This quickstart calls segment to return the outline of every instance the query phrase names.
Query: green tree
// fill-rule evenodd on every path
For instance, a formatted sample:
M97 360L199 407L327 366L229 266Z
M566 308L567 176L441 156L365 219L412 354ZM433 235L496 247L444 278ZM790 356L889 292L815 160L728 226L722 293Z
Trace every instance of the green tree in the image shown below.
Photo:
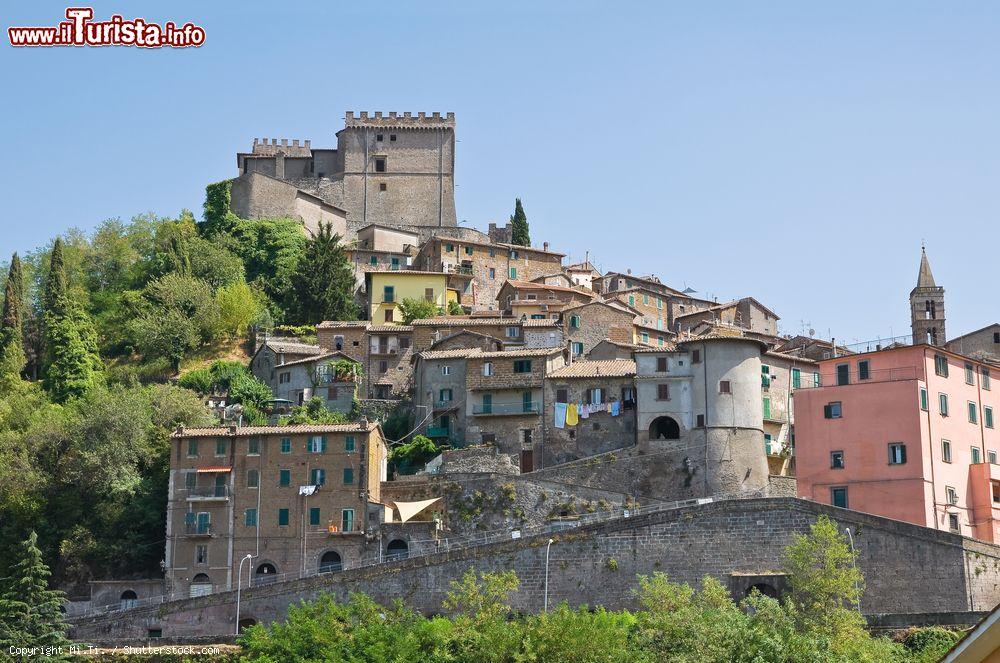
M23 647L58 647L68 645L60 609L64 599L62 593L48 588L48 580L51 574L37 545L37 535L33 530L20 547L20 559L9 569L3 591L0 595L0 644L5 652L12 645ZM65 660L69 657L53 656L51 660Z
M246 281L266 294L274 307L274 312L279 318L285 315L284 303L293 304L291 282L305 250L306 240L300 223L294 219L280 219L239 220L233 229L230 247L241 259L245 267Z
M268 386L247 372L234 378L231 382L229 389L229 400L234 403L240 403L243 407L243 415L244 423L251 425L265 425L267 420L264 411L268 402L274 398L273 394Z
M291 320L296 323L303 324L329 320L352 320L357 318L357 308L354 302L355 277L352 268L345 255L340 235L332 232L332 224L321 223L318 232L307 241L304 253L291 279L293 302Z
M60 316L64 312L68 296L65 266L65 261L63 253L63 243L61 238L57 237L54 242L49 258L49 268L45 283L45 287L43 299L43 307L46 315Z
M410 441L394 446L390 452L389 463L393 469L405 474L409 474L418 470L428 461L440 454L443 448L438 445L431 439L423 435L415 435Z
M802 618L817 624L830 623L830 615L838 615L845 607L850 608L849 612L856 614L863 588L864 581L856 565L856 553L850 546L847 537L838 530L837 523L825 516L821 516L810 528L809 535L796 535L785 552L784 566L792 589L791 597Z
M0 319L0 384L7 384L11 381L19 380L26 361L24 345L22 320L23 302L23 277L20 260L16 252L12 257L5 287L2 315Z
M443 314L443 311L434 302L423 299L407 298L401 301L398 307L402 317L403 324L409 325L415 320L428 318Z
M465 311L462 306L458 301L453 300L448 302L448 315L464 315Z
M315 396L304 404L293 408L290 416L282 418L280 424L285 425L312 424L340 424L347 423L347 418L343 413L335 412L328 410L322 398Z
M230 338L239 338L246 334L252 322L257 319L262 309L259 298L252 288L241 280L221 287L216 291L215 298L219 313L219 331Z
M239 220L230 210L232 179L206 185L206 196L203 209L203 220L200 230L203 235L210 237L218 234L231 232Z
M60 316L47 316L46 325L46 340L50 361L46 371L44 383L53 400L59 404L74 398L82 396L96 382L100 362L97 351L95 334L88 318L75 304L70 304L67 312Z
M515 210L509 219L512 226L512 243L517 245L526 246L530 246L530 237L528 221L521 202L520 198L517 198L515 204Z
M519 579L514 571L477 574L476 570L470 569L465 572L460 580L451 582L443 604L445 610L454 614L451 645L460 661L483 661L489 663L514 660L521 648L522 628L513 628L508 619L511 615L511 610L507 604L510 595L519 588Z

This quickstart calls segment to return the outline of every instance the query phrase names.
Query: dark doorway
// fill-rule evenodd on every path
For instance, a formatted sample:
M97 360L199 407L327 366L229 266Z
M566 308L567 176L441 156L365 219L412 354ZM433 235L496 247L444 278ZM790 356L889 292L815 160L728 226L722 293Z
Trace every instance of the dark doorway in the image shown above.
M520 460L520 473L533 472L533 450L527 449L521 451Z
M320 565L319 569L320 573L338 572L343 570L342 559L339 553L335 551L326 551L323 555L320 561Z
M757 583L752 585L746 590L745 595L750 596L754 590L767 597L776 599L779 598L779 593L772 585L765 583Z
M662 416L653 420L650 425L649 432L649 440L656 440L661 439L670 440L680 439L680 428L678 423L670 417Z
M277 581L277 569L273 564L265 562L258 566L255 573L255 584L258 585L268 584Z
M396 539L388 543L386 558L389 561L408 559L408 545L406 541L398 539Z

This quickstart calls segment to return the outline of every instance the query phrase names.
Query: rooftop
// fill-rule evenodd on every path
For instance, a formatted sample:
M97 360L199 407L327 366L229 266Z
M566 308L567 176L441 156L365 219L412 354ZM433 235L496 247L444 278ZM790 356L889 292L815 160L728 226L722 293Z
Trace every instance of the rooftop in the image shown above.
M482 358L486 359L493 358L518 357L545 357L561 353L563 348L524 348L520 349L512 349L501 351L487 352L481 351L475 354L476 359Z
M548 377L553 378L581 378L604 377L628 377L636 374L636 364L634 360L618 359L612 360L593 361L589 360L577 361L569 365L551 372Z
M378 423L373 421L344 424L309 425L267 426L246 426L242 427L228 426L189 428L180 427L170 435L174 438L207 437L277 435L324 433L370 432L378 427Z

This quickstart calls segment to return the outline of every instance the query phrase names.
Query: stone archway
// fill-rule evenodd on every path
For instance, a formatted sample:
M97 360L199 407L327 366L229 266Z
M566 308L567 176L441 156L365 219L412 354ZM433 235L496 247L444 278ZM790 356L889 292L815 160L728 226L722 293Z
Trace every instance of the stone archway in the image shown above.
M680 439L680 426L676 420L668 416L661 416L656 418L650 423L649 430L649 440L660 440L658 439L673 440Z
M394 539L388 543L386 554L386 559L390 561L396 560L407 559L408 557L408 545L406 541L401 539Z
M343 570L343 564L341 555L336 551L331 550L324 552L320 560L319 567L319 572L322 573L338 572Z
M262 562L256 569L254 576L254 585L262 585L271 583L276 581L278 572L276 566L270 562Z

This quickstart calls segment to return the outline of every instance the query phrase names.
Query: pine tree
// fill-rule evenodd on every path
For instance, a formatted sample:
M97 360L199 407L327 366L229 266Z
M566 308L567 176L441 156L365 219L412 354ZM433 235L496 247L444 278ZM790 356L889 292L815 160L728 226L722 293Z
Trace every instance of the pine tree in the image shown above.
M298 324L314 323L324 320L351 320L357 318L357 309L354 302L355 276L340 241L342 236L332 233L332 224L321 224L318 233L308 240L304 252L291 279L293 302L291 313L294 322Z
M0 650L7 652L11 646L28 647L58 647L70 644L65 637L65 629L60 608L64 598L62 592L48 588L48 582L51 572L45 564L37 544L37 534L32 531L28 538L21 544L17 562L6 572L7 579L0 597ZM62 656L52 656L51 660L62 660Z
M509 218L512 226L512 243L517 245L526 246L530 246L530 238L528 221L523 208L521 200L517 197L516 201L514 214Z
M62 243L61 238L56 238L50 256L50 266L45 285L43 296L43 307L46 315L61 315L64 311L67 294L67 286Z
M0 381L19 378L26 362L23 340L23 330L21 316L23 308L23 279L19 257L14 252L11 262L5 290L2 313L0 320Z

